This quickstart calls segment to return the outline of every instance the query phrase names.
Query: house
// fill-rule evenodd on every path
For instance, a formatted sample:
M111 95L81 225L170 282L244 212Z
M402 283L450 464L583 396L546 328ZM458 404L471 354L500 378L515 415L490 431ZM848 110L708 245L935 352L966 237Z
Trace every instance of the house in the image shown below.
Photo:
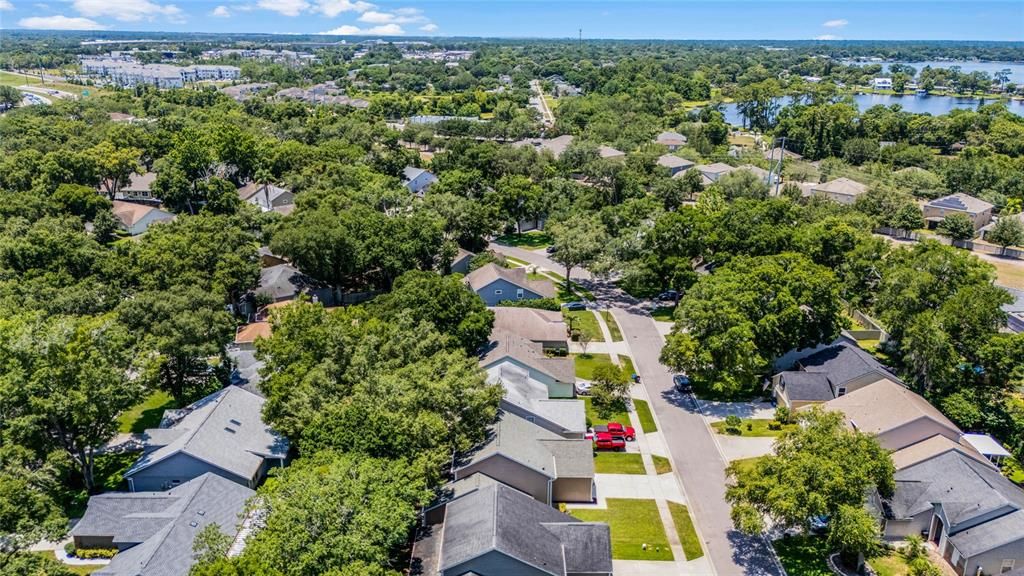
M964 434L961 439L961 442L970 446L994 464L999 465L1003 459L1013 456L1001 444L988 434Z
M626 153L611 147L603 145L598 147L598 154L601 159L620 160L626 158Z
M958 452L984 463L987 462L984 456L962 441L956 442L941 434L937 434L929 438L892 452L891 457L896 470L901 470L950 452Z
M693 162L672 154L664 154L658 158L657 165L668 169L671 175L674 176L687 170L695 165Z
M436 176L427 170L421 168L410 166L403 168L403 185L413 193L419 196L423 196L427 189L438 180Z
M508 331L502 331L496 325L491 334L490 341L480 355L480 365L492 377L500 377L504 366L510 364L527 373L531 379L541 384L545 390L544 398L575 398L575 364L572 356L548 356L544 351L542 344Z
M294 194L290 191L272 184L264 183L251 182L237 189L238 196L242 201L259 207L264 213L272 210L286 206L294 206Z
M1007 323L1006 330L1017 333L1024 332L1024 290L1014 289L1003 287L1012 297L1013 301L1000 307L1007 315Z
M898 378L849 338L842 336L831 344L795 361L793 368L776 374L770 380L778 404L791 409L797 409L806 405L827 402L885 378L898 382Z
M877 90L891 90L893 85L892 84L892 79L884 77L879 77L873 79L871 83L872 87Z
M838 203L846 205L852 205L858 197L868 191L867 186L856 181L843 177L842 177L814 186L811 190L813 195L823 196L829 198Z
M802 155L792 151L782 148L775 147L765 151L763 155L766 160L776 160L780 159L794 161L803 159Z
M280 302L293 300L304 294L309 296L315 301L327 304L333 303L334 297L333 291L329 286L306 275L297 268L290 264L280 264L272 266L265 267L260 270L260 279L257 288L253 291L256 295L265 297L272 302Z
M746 164L737 168L737 170L745 170L753 174L766 184L771 185L775 184L778 178L777 174L773 174L767 170L754 165Z
M553 155L555 159L559 158L573 141L574 139L573 135L563 135L553 138L537 138L522 140L514 143L513 147L532 147L539 153L544 151L548 151Z
M568 350L568 330L561 312L522 307L495 307L491 309L495 315L493 331L511 333L541 345L545 352L551 351L564 352Z
M254 490L211 473L205 473L166 491L154 492L109 493L92 496L84 515L71 531L75 547L81 549L101 548L119 550L110 563L91 573L95 576L187 576L194 561L193 546L196 536L211 524L216 525L221 533L237 542L241 539L239 527L242 523L247 501L255 494Z
M263 398L236 386L228 386L182 409L166 412L161 427L144 431L144 454L123 474L131 491L156 491L170 489L210 472L249 488L257 488L271 467L284 465L288 455L288 441L272 431L262 420Z
M261 268L264 268L289 263L284 257L274 254L268 246L262 246L258 248L258 255L260 258Z
M152 185L157 178L157 174L153 172L146 172L142 174L134 173L130 176L129 180L115 195L114 199L119 200L132 201L147 204L159 205L159 200L153 196L152 189ZM105 188L101 187L100 190L105 193Z
M928 202L922 209L924 218L928 222L929 228L934 228L944 220L946 216L956 213L967 215L973 223L976 231L987 225L992 219L993 204L963 193L956 193Z
M688 140L687 137L676 132L668 131L659 133L655 138L653 142L667 147L669 151L674 151L686 145Z
M707 165L698 165L693 169L695 169L712 182L717 182L722 176L735 170L737 168L730 165L722 163L714 163Z
M492 262L468 274L464 279L467 283L484 301L489 306L495 306L506 300L516 300L546 298L552 298L557 295L557 291L553 283L548 280L531 280L527 278L527 268L517 268L511 269L500 267Z
M237 347L251 350L255 350L255 341L260 338L269 338L271 335L271 324L267 321L258 321L240 326L236 329L236 335L233 342Z
M457 253L450 266L451 273L456 273L467 274L469 271L470 261L477 255L459 247Z
M464 483L456 482L448 487L442 502L424 514L424 526L419 530L413 546L413 574L424 576L506 575L539 576L612 576L610 528L606 523L584 522L536 501L515 488L480 473Z
M1024 563L1024 492L1003 476L996 467L956 451L951 451L895 472L895 494L889 499L873 498L872 503L883 518L883 534L888 539L902 539L909 535L921 535L937 547L939 553L958 575L965 576L1007 573Z
M486 440L472 450L456 458L453 467L453 479L457 481L481 473L512 487L549 506L557 502L592 502L594 497L594 463L592 441L584 438L567 439L511 412L499 410L498 419L488 430Z
M943 436L953 442L958 444L962 433L959 428L925 399L894 380L882 378L871 384L853 390L824 404L825 410L841 412L850 428L874 436L882 447L889 450L897 451L937 435Z
M123 229L127 231L129 235L134 236L145 233L152 224L173 220L176 215L153 206L118 200L114 200L112 208L113 215L120 223Z

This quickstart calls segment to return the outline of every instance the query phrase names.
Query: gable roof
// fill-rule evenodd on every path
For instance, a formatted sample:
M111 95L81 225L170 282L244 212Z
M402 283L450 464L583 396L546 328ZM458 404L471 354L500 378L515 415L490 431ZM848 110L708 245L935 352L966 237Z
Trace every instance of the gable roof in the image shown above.
M239 327L236 331L236 335L234 341L237 344L243 344L252 343L259 338L269 338L271 335L271 326L269 322L263 321L258 321Z
M171 213L159 209L153 206L146 205L118 200L112 201L112 211L115 217L126 227L131 227L140 221L153 211L157 212L168 217L174 217Z
M953 435L959 436L960 429L936 408L925 399L902 385L883 377L876 382L824 403L827 410L841 411L850 425L857 430L870 434L882 434L918 420L925 419L930 420L947 429Z
M272 184L264 184L256 182L250 182L245 185L237 189L238 196L242 201L247 201L253 198L258 194L263 195L265 190L269 194L271 202L283 195L289 193L290 191Z
M490 309L495 313L494 330L512 333L535 342L548 341L564 341L568 338L566 325L561 312L523 307L494 307Z
M608 524L582 522L499 482L494 482L448 504L443 528L444 532L440 563L442 572L492 551L497 551L552 576L564 576L568 573L610 573L612 569L610 539Z
M295 297L299 294L309 290L316 290L326 287L322 283L303 273L297 268L290 264L285 263L261 268L258 287L253 291L257 294L264 294L276 301Z
M666 145L681 145L687 143L687 137L679 133L671 131L665 131L658 134L655 138L655 143Z
M550 151L555 158L559 158L562 154L574 140L574 135L563 135L557 137L548 139L542 138L538 138L522 140L514 143L513 146L518 147L532 147L539 152L546 150Z
M566 439L514 413L501 410L497 420L488 430L486 439L473 450L463 455L463 460L457 464L457 470L481 462L495 455L503 456L550 478L594 478L593 450L591 441L586 439Z
M228 386L200 400L175 414L179 419L169 427L145 431L147 436L152 435L153 443L146 439L148 446L158 448L141 456L131 468L124 473L125 477L132 476L176 454L185 454L245 479L251 479L257 474L265 458L286 458L288 451L288 441L274 432L262 421L261 412L265 400L257 395L235 386Z
M429 174L432 176L434 175L425 169L417 167L411 166L406 166L403 170L403 176L406 183L410 182L414 180L425 173Z
M737 169L736 167L723 163L718 162L706 165L697 165L695 168L703 174L725 174Z
M780 374L780 384L786 396L790 401L823 402L831 400L836 397L825 374L799 371L785 371Z
M956 193L928 202L927 206L937 208L949 210L953 210L976 214L984 212L993 208L993 204L963 193Z
M507 408L507 404L518 407L540 418L560 427L563 433L586 433L586 417L584 401L576 399L550 399L547 387L542 383L530 378L528 371L514 363L502 363L492 373L491 384L501 384L505 391L502 401L502 406Z
M694 166L694 162L688 160L672 154L664 154L658 158L657 165L669 168L670 169L675 168L690 167Z
M936 434L926 439L895 451L890 455L896 469L900 470L951 451L958 451L983 463L989 463L984 457L971 447L954 441L947 437L940 434Z
M464 279L474 291L478 291L498 280L502 279L525 290L529 290L543 297L552 298L557 294L554 284L548 280L528 280L527 275L527 269L522 267L509 269L493 263L489 263L468 274Z
M824 374L829 380L835 397L837 389L845 383L868 374L876 373L881 377L889 378L898 382L897 377L890 372L872 356L846 337L839 337L833 344L798 361L797 366L802 370L807 372Z
M152 183L156 180L157 174L151 171L141 174L133 173L130 177L129 184L122 189L126 191L139 192L150 192Z
M111 562L94 573L99 576L186 576L193 562L192 546L195 536L209 524L216 523L224 534L235 537L247 500L256 493L252 490L210 472L165 492L109 493L91 497L85 514L72 530L71 535L113 537L115 545L135 545L115 555Z
M489 343L480 358L480 365L486 368L505 358L510 358L547 375L560 382L575 383L575 362L571 356L559 357L549 357L544 354L542 345L510 332L494 329L491 334Z
M602 145L598 147L598 153L599 157L604 158L617 158L626 156L626 153L606 145Z
M815 186L811 189L816 192L828 193L849 196L857 196L867 192L868 187L862 183L843 177L835 179Z

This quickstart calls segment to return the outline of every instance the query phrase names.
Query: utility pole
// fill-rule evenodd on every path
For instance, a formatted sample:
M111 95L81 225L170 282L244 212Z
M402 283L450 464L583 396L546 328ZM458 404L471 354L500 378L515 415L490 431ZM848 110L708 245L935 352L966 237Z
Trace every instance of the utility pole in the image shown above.
M773 139L772 148L770 151L769 164L770 163L768 184L771 186L774 178L775 192L774 196L778 197L780 195L781 177L783 166L785 147L785 136L780 139ZM776 146L779 150L779 158L777 162L775 159L775 152Z

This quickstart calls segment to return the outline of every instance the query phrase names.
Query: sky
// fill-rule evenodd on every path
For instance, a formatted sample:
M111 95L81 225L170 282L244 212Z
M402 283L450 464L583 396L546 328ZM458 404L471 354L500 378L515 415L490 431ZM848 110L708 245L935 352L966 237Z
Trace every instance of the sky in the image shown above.
M581 28L584 38L648 39L995 40L1024 41L1024 0L920 0L872 1L850 0L747 1L731 0L298 0L0 0L0 28L89 30L288 33L387 36L462 36L555 38L577 37Z

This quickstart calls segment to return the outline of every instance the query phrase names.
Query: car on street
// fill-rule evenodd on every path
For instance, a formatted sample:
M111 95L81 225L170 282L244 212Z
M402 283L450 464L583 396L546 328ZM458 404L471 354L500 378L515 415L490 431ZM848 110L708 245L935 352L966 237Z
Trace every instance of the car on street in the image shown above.
M676 301L679 297L679 293L675 290L669 290L659 294L657 297L658 300L665 301Z
M675 390L681 393L688 393L692 392L692 385L690 380L687 375L681 374L677 374L673 376L673 383Z
M557 250L557 246L555 245L550 245L545 248L546 253L549 254L553 254L558 251Z
M601 450L624 450L626 446L625 441L622 437L618 437L606 432L598 432L594 434L593 441L595 448Z
M594 434L601 434L606 433L611 435L614 437L619 437L627 441L631 441L635 440L635 429L630 426L625 426L617 422L610 422L606 424L593 425Z
M591 389L591 383L583 381L577 381L575 384L575 388L577 395L584 396L590 395Z
M562 307L569 311L578 311L586 309L586 303L582 301L575 301L571 302L563 303Z

